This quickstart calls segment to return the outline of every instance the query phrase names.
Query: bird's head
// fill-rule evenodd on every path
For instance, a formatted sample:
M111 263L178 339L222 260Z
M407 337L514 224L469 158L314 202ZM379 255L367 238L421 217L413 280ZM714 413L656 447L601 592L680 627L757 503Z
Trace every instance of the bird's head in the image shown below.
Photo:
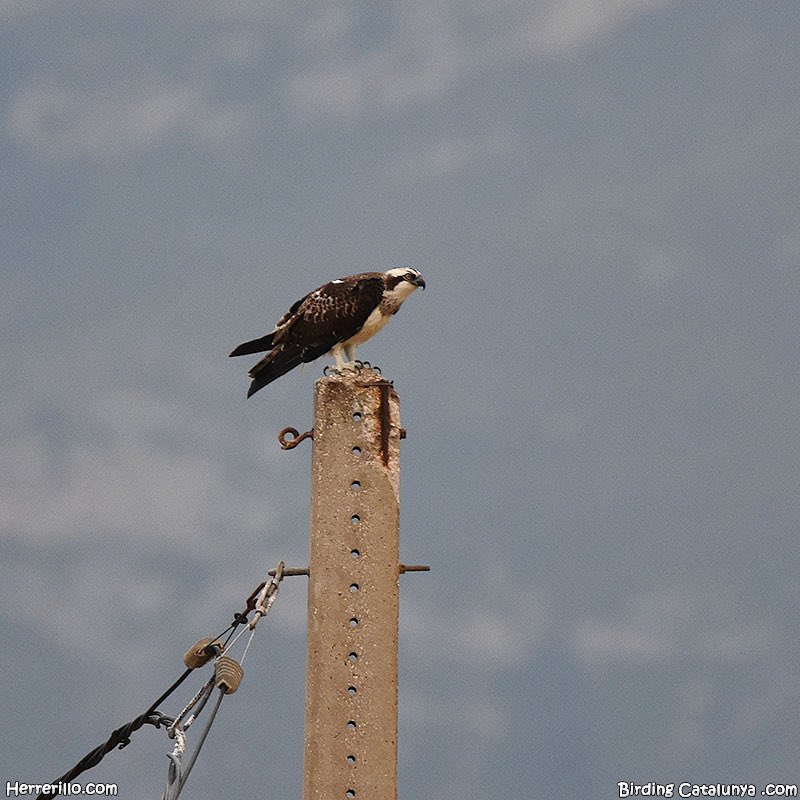
M387 293L401 300L405 298L418 287L425 289L426 285L425 281L419 271L410 267L396 267L384 272Z

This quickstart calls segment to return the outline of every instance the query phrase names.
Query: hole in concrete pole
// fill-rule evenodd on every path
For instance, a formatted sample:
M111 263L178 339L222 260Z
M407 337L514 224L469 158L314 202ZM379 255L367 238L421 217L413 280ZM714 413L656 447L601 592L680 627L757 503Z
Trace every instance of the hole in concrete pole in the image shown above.
M356 491L360 490L361 488L361 482L357 480L353 480L351 484L351 488Z
M348 730L352 730L350 731L356 730L357 726L356 722L352 720L348 721L347 726Z
M356 760L355 756L351 754L346 757L346 760L348 764L355 764Z
M358 654L355 652L350 652L348 655L348 660L352 663L356 662L358 659Z
M352 629L353 628L358 626L359 622L358 618L355 617L351 617L349 621L349 625Z
M355 791L351 789L349 789L345 792L345 796L348 798L354 798L356 795Z
M362 451L360 446L353 446L352 449L352 454L355 456L360 456Z
M355 593L359 591L359 586L357 583L353 583L349 585L349 590L351 593Z
M361 518L358 514L354 514L351 518L351 522L353 525L357 525L361 523Z
M347 690L349 696L355 696L357 692L357 690L355 686L349 686Z
M352 416L353 420L357 422L361 421L363 417L362 413L359 411L355 411Z
M359 550L355 549L354 549L350 552L351 556L354 560L358 560L359 559L361 555Z

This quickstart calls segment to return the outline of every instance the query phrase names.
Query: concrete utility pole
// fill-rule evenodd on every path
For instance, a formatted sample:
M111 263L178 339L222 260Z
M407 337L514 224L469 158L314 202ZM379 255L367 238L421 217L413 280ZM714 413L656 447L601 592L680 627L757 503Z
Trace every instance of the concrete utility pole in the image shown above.
M391 384L366 367L361 372L319 379L316 384L313 438L304 777L303 800L336 800L342 799L397 800L397 684L399 541L399 454L401 433L398 398Z

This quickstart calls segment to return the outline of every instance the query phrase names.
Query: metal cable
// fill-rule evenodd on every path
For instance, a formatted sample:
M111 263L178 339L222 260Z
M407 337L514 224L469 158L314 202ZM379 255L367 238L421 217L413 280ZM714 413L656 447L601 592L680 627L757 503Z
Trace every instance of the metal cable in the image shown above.
M155 700L145 712L130 722L113 731L106 742L89 752L72 768L51 783L52 787L62 786L71 782L79 775L95 766L114 748L121 749L129 745L131 734L147 723L159 728L163 725L169 728L171 735L181 737L170 758L170 776L164 794L165 800L174 800L179 794L203 744L225 693L222 689L191 759L185 771L181 770L180 758L185 747L183 732L199 715L210 696L213 679L202 688L174 720L157 711L157 707L177 689L194 669L188 668L164 693ZM233 639L236 627L247 623L250 612L256 611L256 616L250 625L251 633L244 655L249 648L257 621L269 611L283 576L284 565L281 561L275 571L275 577L260 583L247 599L245 609L235 614L232 623L212 641L217 641L227 634L227 641L223 644L226 651L244 632L243 630ZM59 790L48 793L41 793L36 800L52 800L59 795ZM199 700L199 706L183 726L182 718ZM177 794L171 794L173 784L177 785Z
M168 773L167 783L163 792L161 800L176 800L179 792L183 775L182 762L182 757L185 750L185 736L182 729L179 725L175 732L175 743L172 753L168 754L170 761Z
M97 765L107 753L116 748L122 749L129 744L131 734L146 724L151 724L158 728L163 724L172 724L172 719L156 711L157 707L179 687L192 670L188 669L159 697L155 700L145 712L130 722L113 731L107 741L86 754L74 767L55 780L51 782L51 786L65 785L87 770ZM41 793L36 800L51 800L59 795L58 791L47 793Z
M211 709L210 714L196 746L188 763L180 776L175 793L170 796L169 800L177 800L183 788L194 765L201 749L205 741L221 704L222 700L225 695L225 689L220 687L216 701Z
M214 686L215 676L213 675L196 694L192 699L176 717L174 722L167 731L168 735L172 736L175 731L179 728L184 731L189 728L201 713L213 691ZM184 720L184 718L196 705L196 710L192 713Z

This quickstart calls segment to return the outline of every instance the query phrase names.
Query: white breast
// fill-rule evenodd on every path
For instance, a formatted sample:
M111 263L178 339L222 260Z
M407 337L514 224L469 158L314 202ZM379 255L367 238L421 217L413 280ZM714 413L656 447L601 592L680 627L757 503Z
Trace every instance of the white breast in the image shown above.
M383 328L391 318L392 314L383 312L379 304L370 314L359 332L343 343L346 346L360 345L368 340Z

